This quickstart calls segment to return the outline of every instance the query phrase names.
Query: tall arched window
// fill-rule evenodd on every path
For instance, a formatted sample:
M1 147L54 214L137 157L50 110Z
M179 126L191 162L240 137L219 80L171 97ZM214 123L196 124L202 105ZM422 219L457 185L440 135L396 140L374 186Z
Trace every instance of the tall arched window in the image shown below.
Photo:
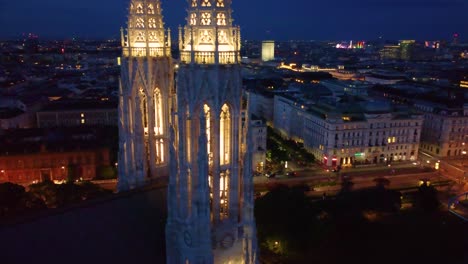
M220 180L219 178L220 184L220 195L219 200L220 198L220 220L224 219L228 217L229 207L229 186L230 172L231 171L227 170L225 171L220 173Z
M207 144L207 148L209 165L211 166L213 162L213 155L211 145L212 141L211 140L212 135L211 130L211 111L209 106L205 104L204 107L205 116L206 120L206 130Z
M231 149L231 123L230 110L228 105L224 104L221 110L220 121L220 164L222 165L226 165L230 163Z
M154 92L154 97L155 123L154 131L156 136L158 136L163 135L164 127L163 117L163 113L161 93L159 89L160 88L156 88Z
M164 153L165 143L163 138L161 138L164 134L164 130L163 107L163 103L161 93L158 87L154 91L154 117L155 119L154 126L155 124L154 131L156 137L155 142L156 146L156 164L160 164L165 162L165 158Z
M147 99L145 94L144 93L143 89L140 89L141 104L140 107L141 112L142 116L142 122L145 136L149 135L148 134L148 114Z

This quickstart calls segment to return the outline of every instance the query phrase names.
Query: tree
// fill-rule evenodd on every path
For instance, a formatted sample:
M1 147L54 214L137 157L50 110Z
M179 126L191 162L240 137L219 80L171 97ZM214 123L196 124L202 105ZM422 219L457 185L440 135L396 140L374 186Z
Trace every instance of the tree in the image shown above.
M425 181L423 181L423 182L419 188L417 194L415 202L415 207L425 212L433 212L439 209L440 204L438 199L437 196L437 191L429 182Z
M315 219L311 210L311 204L306 194L309 188L306 186L289 187L284 185L277 185L272 190L262 197L256 200L255 209L255 214L260 245L265 249L286 257L293 257L300 256L306 249L309 244L312 233L313 223Z
M0 217L8 216L9 217L37 210L44 209L45 205L43 201L30 194L26 192L23 186L11 183L2 183L0 186Z

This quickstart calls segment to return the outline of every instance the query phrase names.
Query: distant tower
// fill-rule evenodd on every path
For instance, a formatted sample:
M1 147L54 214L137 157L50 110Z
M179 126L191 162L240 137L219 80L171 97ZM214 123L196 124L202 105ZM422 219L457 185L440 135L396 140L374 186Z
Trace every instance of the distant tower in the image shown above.
M168 148L170 113L171 105L173 101L173 69L170 48L170 31L165 32L161 10L160 0L131 0L130 4L127 36L122 29L122 38L123 56L121 64L121 79L119 105L119 179L118 190L126 190L143 185L148 178L168 176Z
M266 62L269 61L274 60L275 42L272 40L267 40L262 42L262 52L261 50L262 56L262 61Z
M240 56L240 29L232 25L231 0L189 0L187 25L179 30L179 42L181 54L181 63L177 73L177 111L174 116L177 126L171 129L170 164L170 177L168 191L168 218L166 231L167 264L201 263L209 264L214 263L257 263L255 222L253 214L253 187L251 157L252 150L243 151L241 144L244 134L241 123L241 105L242 87Z

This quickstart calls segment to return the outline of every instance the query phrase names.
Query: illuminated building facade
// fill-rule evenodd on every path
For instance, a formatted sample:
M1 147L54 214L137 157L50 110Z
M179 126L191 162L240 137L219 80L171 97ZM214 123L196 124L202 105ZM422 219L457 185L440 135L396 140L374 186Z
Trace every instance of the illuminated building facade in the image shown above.
M170 31L165 31L162 19L160 0L132 0L130 4L127 34L122 30L122 41L123 53L121 67L121 77L119 111L119 190L125 190L144 185L146 179L168 175L168 150L170 111L173 106L173 68L170 49L171 44Z
M323 100L312 104L297 97L278 95L275 98L275 128L283 137L305 143L304 147L326 166L335 167L339 165L344 166L367 164L389 163L395 161L413 161L417 159L423 119L422 115L417 114L406 111L395 112L385 103L366 101L336 102L336 99L329 101Z
M262 57L262 61L265 62L274 60L275 56L274 57L275 47L275 42L271 40L267 40L262 42L262 51L261 49Z
M173 113L171 130L169 157L171 161L168 194L168 216L166 228L166 237L167 263L173 264L212 263L257 263L255 222L253 212L252 150L251 137L247 137L248 142L242 147L242 137L250 135L251 131L242 129L241 114L242 83L240 59L240 29L232 24L231 0L189 0L187 25L179 29L179 42L181 62L177 74L177 111Z

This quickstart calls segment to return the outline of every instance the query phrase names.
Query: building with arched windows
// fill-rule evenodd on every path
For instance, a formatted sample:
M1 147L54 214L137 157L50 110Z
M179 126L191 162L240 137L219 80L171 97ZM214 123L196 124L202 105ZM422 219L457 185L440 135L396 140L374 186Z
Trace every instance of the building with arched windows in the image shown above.
M122 31L122 43L123 51L121 77L119 109L119 165L119 190L125 190L144 185L148 179L164 176L168 176L168 149L170 114L173 104L174 95L173 86L173 66L170 48L171 42L169 30L165 31L162 19L160 0L132 0L130 3L128 25L126 32Z

